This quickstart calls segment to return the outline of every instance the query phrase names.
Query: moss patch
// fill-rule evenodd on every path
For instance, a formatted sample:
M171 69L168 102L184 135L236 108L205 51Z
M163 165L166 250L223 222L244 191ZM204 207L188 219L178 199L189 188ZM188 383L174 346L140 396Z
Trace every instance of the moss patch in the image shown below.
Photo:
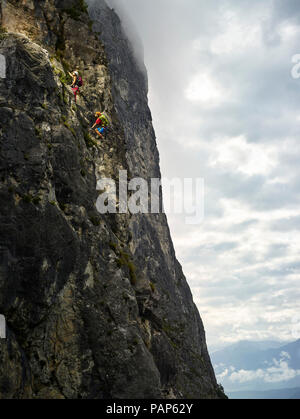
M35 127L35 134L37 138L42 139L42 131L37 127Z
M2 40L6 38L7 36L7 30L3 27L0 25L0 40Z
M90 134L86 131L84 131L83 136L84 134L84 139L87 147L90 148L94 147L92 146L96 146L98 145L96 140L92 138Z
M22 195L22 201L28 204L33 203L34 205L38 205L41 201L41 197L38 195L34 195L30 193L29 193Z
M35 205L39 205L41 201L41 197L39 196L35 196L32 200L33 204Z
M101 222L99 217L95 216L91 216L90 219L93 225L96 226L100 226L100 224Z
M73 6L72 7L63 9L63 12L67 14L70 17L75 20L80 20L81 16L83 13L87 13L88 9L88 7L84 0L76 0Z
M61 121L66 128L68 128L73 135L75 137L76 137L76 133L74 128L72 128L67 120L66 116L63 115L61 118Z
M120 256L117 260L117 265L120 267L124 267L124 266L128 268L130 279L130 281L132 285L136 285L137 281L136 270L136 268L129 255L123 251L119 249L119 256Z
M155 284L152 282L149 283L149 284L152 292L155 293L156 289Z
M22 196L23 203L24 202L28 204L31 203L33 199L33 195L30 194L26 194Z
M117 257L116 262L118 267L120 268L124 267L127 268L129 274L130 280L130 281L133 286L137 284L137 270L135 265L134 264L130 255L119 248L118 244L111 242L110 241L109 245L112 250L116 253Z
M64 213L66 211L68 207L67 204L61 203L59 203L59 207Z

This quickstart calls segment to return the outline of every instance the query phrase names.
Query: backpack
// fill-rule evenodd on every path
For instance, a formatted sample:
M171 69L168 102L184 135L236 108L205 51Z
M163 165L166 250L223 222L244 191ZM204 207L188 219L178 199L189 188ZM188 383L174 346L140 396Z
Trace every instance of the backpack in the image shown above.
M100 119L102 123L103 128L104 127L108 127L110 124L109 118L105 115L107 114L102 113Z
M83 85L83 81L81 76L78 76L77 81L77 83L76 83L78 87L82 87Z

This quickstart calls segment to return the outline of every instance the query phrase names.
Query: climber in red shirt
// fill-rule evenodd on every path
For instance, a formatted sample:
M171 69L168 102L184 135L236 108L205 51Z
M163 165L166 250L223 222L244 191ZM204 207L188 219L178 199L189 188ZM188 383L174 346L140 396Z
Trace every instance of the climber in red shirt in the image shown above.
M95 116L97 119L95 123L91 129L94 129L98 136L102 139L103 139L103 135L106 131L109 124L107 117L103 114L99 112L97 112L96 111Z

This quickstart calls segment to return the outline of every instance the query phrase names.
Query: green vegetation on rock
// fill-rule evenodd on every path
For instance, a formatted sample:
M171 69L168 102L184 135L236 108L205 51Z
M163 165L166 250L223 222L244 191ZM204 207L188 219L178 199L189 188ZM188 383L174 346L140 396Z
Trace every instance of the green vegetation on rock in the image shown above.
M70 17L75 20L80 20L81 16L83 13L87 13L88 9L88 5L86 4L84 0L76 0L73 6L72 7L63 9L64 14L65 13Z

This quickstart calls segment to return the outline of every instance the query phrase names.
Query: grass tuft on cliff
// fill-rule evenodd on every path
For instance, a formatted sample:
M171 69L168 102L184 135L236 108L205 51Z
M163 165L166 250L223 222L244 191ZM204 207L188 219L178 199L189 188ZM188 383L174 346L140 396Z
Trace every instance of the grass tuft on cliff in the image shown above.
M63 9L64 14L65 13L70 17L75 20L80 20L80 18L83 13L87 13L88 9L88 5L86 4L84 0L76 0L74 3L74 5L72 7Z
M0 25L0 40L1 40L5 39L7 35L7 31L4 27Z

